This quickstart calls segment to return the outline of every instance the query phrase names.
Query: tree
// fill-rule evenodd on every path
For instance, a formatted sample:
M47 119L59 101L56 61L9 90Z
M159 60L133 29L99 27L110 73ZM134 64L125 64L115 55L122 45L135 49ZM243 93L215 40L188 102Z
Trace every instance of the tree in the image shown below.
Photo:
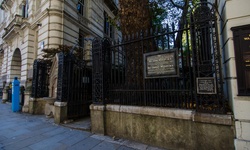
M180 31L172 37L175 38L174 47L179 48L182 46L182 42L183 30L186 26L188 18L189 9L192 4L200 0L120 0L120 9L118 14L120 21L120 27L123 37L130 35L133 33L138 33L134 35L140 35L136 38L142 38L139 36L143 36L143 31L153 27L162 26L164 23L171 24L172 22L175 23L174 27ZM138 44L133 44L132 48L125 45L125 52L127 60L126 63L127 77L128 83L139 83L141 85L143 81L143 66L142 61L143 51L138 51L141 47L140 43L136 43ZM151 48L147 48L150 52L157 49L156 45L152 39L148 45ZM136 71L136 75L130 76L130 75L135 73Z
M123 35L123 36L131 34L137 32L141 30L150 28L152 24L152 17L150 14L150 9L148 0L120 0L120 11L119 16L120 14L121 31Z

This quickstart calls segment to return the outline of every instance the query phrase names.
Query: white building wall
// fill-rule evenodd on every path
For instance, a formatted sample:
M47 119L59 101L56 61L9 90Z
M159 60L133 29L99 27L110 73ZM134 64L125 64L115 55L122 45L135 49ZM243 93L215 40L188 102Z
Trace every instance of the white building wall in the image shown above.
M250 139L249 135L250 127L250 96L238 96L236 66L235 57L233 33L231 29L233 27L241 26L250 24L250 12L249 8L250 2L249 0L218 0L219 12L221 13L223 20L221 23L221 32L222 42L221 46L223 53L225 59L223 63L226 70L226 76L225 81L227 82L228 90L228 94L231 106L234 114L236 135L235 140L235 148L239 150L246 149L250 149Z

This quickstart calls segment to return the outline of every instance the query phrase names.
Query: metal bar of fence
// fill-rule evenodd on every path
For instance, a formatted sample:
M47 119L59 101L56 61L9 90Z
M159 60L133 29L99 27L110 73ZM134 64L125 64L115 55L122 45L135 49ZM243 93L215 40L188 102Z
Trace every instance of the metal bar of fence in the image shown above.
M190 92L190 90L186 89L188 90L169 90L165 89L167 90L157 89L158 90L151 89L147 89L143 90L145 89L140 90L136 89L129 90L123 89L112 89L108 91L119 92L145 92L143 91L148 92Z
M172 36L176 33L180 31L183 31L191 29L189 28L184 28L186 29L181 29L177 31L174 31L162 34L149 36L145 37L142 38L144 39L134 39L129 41L125 41L125 42L119 44L119 46L121 46L130 44L140 42L142 40L146 40L155 38L160 37L164 35L168 35L167 36L172 34ZM110 48L116 47L118 45L111 45ZM170 48L171 47L167 48L170 49Z

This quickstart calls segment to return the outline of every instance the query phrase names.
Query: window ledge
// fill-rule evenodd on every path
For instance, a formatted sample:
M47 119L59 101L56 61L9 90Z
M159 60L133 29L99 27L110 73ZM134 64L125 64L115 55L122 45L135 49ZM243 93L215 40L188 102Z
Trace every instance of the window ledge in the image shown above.
M239 95L233 98L236 100L249 101L250 101L250 96L243 96Z

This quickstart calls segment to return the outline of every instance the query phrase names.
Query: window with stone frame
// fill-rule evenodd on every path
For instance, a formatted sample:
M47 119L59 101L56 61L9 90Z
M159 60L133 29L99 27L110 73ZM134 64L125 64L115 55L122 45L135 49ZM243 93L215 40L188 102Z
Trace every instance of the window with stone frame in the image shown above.
M105 36L110 38L114 38L114 27L110 24L109 19L109 17L107 13L105 11L104 14L104 32Z
M84 15L84 0L78 0L77 9L78 13L82 15Z
M29 0L26 0L22 2L22 17L24 18L28 18L29 2Z

